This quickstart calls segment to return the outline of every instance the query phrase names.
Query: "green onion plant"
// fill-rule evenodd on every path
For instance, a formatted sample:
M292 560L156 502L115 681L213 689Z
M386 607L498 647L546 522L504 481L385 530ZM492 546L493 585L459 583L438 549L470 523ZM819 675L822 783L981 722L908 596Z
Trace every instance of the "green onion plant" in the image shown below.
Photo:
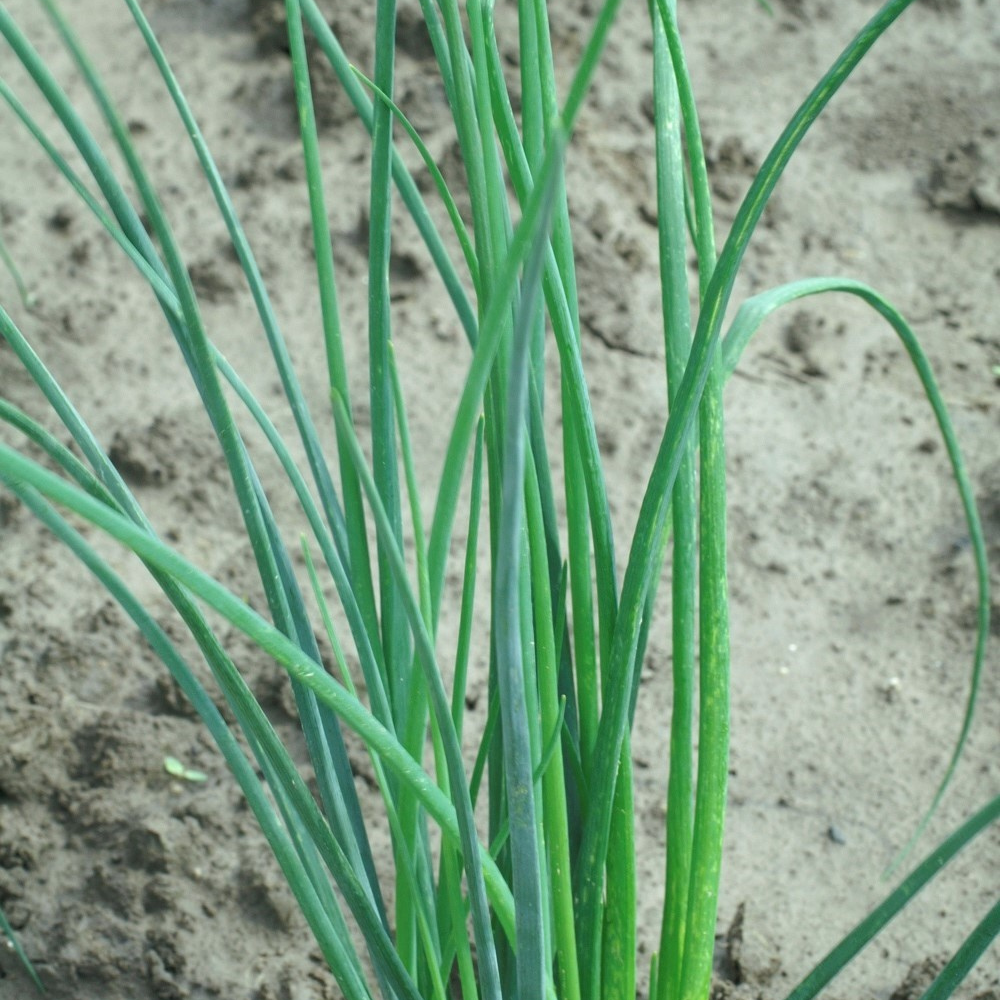
M465 169L462 210L417 131L394 100L396 2L374 4L374 61L367 75L354 68L315 0L287 0L287 26L310 211L329 406L309 408L252 248L195 116L137 0L125 0L193 146L251 293L305 460L297 465L274 420L212 340L164 202L100 77L53 0L41 0L104 119L109 137L95 135L15 19L0 4L0 35L62 124L87 171L79 174L2 77L0 95L143 279L191 374L228 472L267 605L258 612L160 538L98 440L15 322L18 302L0 309L0 332L47 402L58 433L1 400L0 416L33 447L0 444L0 479L94 574L126 611L207 726L254 813L343 995L348 999L633 1000L637 981L636 873L630 734L658 586L669 559L673 684L662 928L648 976L655 1000L706 1000L710 990L728 772L729 705L724 388L748 340L770 313L799 298L829 293L856 295L884 318L908 353L940 429L967 519L979 577L978 636L965 721L939 795L955 770L971 722L989 627L985 546L970 486L948 414L918 340L901 314L877 291L848 278L805 279L753 297L722 330L741 262L774 187L806 132L873 45L912 1L890 0L872 16L803 101L754 178L722 247L717 246L705 156L674 0L650 0L660 280L668 410L635 525L613 524L581 350L577 282L564 162L621 0L603 1L564 92L557 86L546 0L518 0L519 100L516 111L495 35L493 0L419 0ZM394 349L389 265L396 216L414 222L468 343L467 373L451 419L433 504L422 503L417 484L428 479L422 441L412 437ZM370 433L362 438L350 385L309 68L310 58L326 59L371 138L367 339ZM220 617L246 635L288 674L312 767L300 774L212 625ZM790 996L813 997L957 851L1000 814L998 797L936 849ZM142 560L196 643L208 672L186 661L151 612L66 515L88 521ZM359 735L370 756L392 841L391 892L379 879L345 747L345 729ZM463 756L465 686L473 650L489 660L488 717L474 758ZM926 995L946 997L1000 930L994 906ZM250 424L264 433L286 481L264 482L243 441ZM285 536L271 511L273 490L291 487L302 511L302 539ZM400 151L417 152L445 212L431 211ZM444 611L460 622L455 649L438 638ZM559 398L545 395L545 366L558 366ZM491 609L488 633L474 630L475 601ZM550 454L554 413L560 414L561 462ZM325 635L334 668L324 668L317 634ZM346 651L360 666L363 688L354 687ZM689 288L687 259L697 260L697 288ZM615 537L632 538L623 558Z

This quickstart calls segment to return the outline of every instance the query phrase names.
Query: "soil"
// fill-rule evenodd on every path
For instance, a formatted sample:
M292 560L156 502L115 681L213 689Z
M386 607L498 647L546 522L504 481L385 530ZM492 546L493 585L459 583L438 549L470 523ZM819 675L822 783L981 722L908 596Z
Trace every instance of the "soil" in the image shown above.
M733 673L731 793L719 925L719 996L781 998L890 888L881 876L929 804L961 726L974 642L974 572L963 516L930 412L904 352L880 317L853 301L833 297L779 314L758 333L727 390ZM55 1000L315 1000L337 996L259 832L202 728L119 610L9 494L0 495L0 901ZM883 290L912 322L932 361L958 430L996 565L1000 547L1000 338L996 321L1000 266L1000 7L985 0L925 0L910 7L838 96L783 180L750 249L735 299L804 275L847 274ZM0 272L0 296L113 456L160 532L239 593L257 594L245 545L206 422L149 292L9 116L0 135L0 230L37 300L22 308L9 274ZM647 5L625 3L570 154L587 366L623 553L664 420L657 294ZM236 0L151 0L146 6L230 184L317 414L325 407L320 339L288 59L270 5ZM692 0L679 6L703 122L722 239L755 169L802 96L877 5L871 0L773 0L773 17L751 0ZM102 70L176 225L212 334L265 402L278 395L244 285L183 137L122 4L66 0L66 9ZM994 901L1000 880L1000 829L986 832L827 993L831 998L913 998ZM440 428L467 358L462 334L411 226L401 222L393 265L396 343L429 497L440 462ZM658 931L664 822L664 743L670 700L667 628L662 619L651 634L634 740L643 996ZM359 400L364 398L366 136L318 73L341 301ZM1000 790L1000 690L993 646L964 763L918 851L924 851ZM401 2L398 98L455 184L461 168L413 0ZM279 669L226 631L222 634L274 720L297 748L291 699ZM551 5L557 58L568 75L597 3L578 0ZM7 3L76 100L85 95L36 3ZM351 59L370 67L370 2L329 4ZM36 415L46 412L8 349L0 346L3 395ZM1000 950L994 945L956 997L1000 998ZM34 995L13 954L0 955L0 999ZM115 556L130 584L162 611L152 585L132 563ZM170 776L162 763L168 754L209 776L202 784ZM35 108L40 105L3 48L0 71ZM506 57L517 48L510 2L496 10ZM470 694L483 691L481 648ZM271 471L259 441L250 450Z

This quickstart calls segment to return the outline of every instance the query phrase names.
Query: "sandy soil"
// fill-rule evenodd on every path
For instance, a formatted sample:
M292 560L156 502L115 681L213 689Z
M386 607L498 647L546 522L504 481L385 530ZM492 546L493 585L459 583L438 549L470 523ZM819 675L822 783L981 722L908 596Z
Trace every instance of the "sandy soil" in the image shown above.
M974 574L960 509L920 386L889 329L856 303L835 299L779 316L757 336L728 391L734 683L731 801L719 929L727 995L779 998L888 890L880 875L926 808L960 727L973 645ZM0 494L0 900L56 1000L312 1000L337 996L256 828L207 737L119 611L10 496ZM800 276L839 273L863 279L888 294L912 321L934 363L964 446L996 564L1000 523L998 292L1000 283L1000 9L984 0L916 2L834 103L784 180L747 258L740 295ZM0 272L0 294L112 454L160 531L240 593L254 593L249 561L203 416L148 293L8 115L0 135L0 227L38 300L30 313L19 305L10 276ZM626 4L570 157L588 366L623 552L664 418L657 312L646 4ZM324 407L317 316L287 57L243 0L150 0L149 12L215 150L261 260L309 394ZM680 5L710 158L721 229L728 225L752 173L797 102L876 5L872 0L776 0L773 20L749 0L693 0ZM67 2L161 188L189 259L212 334L266 401L277 393L241 279L172 113L119 3ZM835 998L909 998L985 912L1000 885L1000 830L989 831L828 994ZM429 490L440 463L436 431L466 359L462 336L412 230L401 224L395 260L396 340ZM670 698L666 624L650 640L635 740L643 966L656 939L662 879L663 743ZM344 315L358 361L363 342L366 138L332 91L325 96L325 146ZM992 651L966 760L922 847L927 848L1000 789L1000 694ZM398 97L452 179L459 171L438 85L409 0L403 3ZM231 645L276 722L294 739L290 697L277 669L234 637ZM83 90L31 0L7 3L77 99ZM554 33L563 67L572 65L595 3L553 4ZM330 4L354 61L369 65L368 2ZM0 348L3 395L37 414L44 411L8 349ZM994 946L960 996L1000 997L1000 951ZM0 999L18 1000L32 993L12 954L0 956ZM209 774L203 785L174 780L162 768L168 753ZM135 587L162 608L140 571L119 560ZM500 6L507 53L516 45L507 3ZM0 72L28 95L4 48Z

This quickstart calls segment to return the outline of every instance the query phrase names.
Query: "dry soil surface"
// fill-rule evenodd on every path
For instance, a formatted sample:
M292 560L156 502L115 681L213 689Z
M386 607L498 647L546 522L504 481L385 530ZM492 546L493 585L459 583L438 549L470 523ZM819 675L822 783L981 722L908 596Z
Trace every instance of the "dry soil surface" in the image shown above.
M731 790L720 915L720 992L779 999L888 889L881 873L911 833L942 775L962 721L974 644L975 580L966 527L932 416L904 351L880 317L856 301L833 297L780 314L760 331L727 390L733 673ZM10 495L0 496L0 902L57 1000L315 1000L337 996L252 818L202 728L120 611ZM846 274L883 290L912 322L932 361L961 439L995 564L1000 550L1000 333L1000 6L986 0L924 0L911 6L833 103L781 183L747 256L735 300L800 276ZM36 298L25 310L6 270L0 271L0 297L71 395L163 534L239 593L257 593L218 453L169 334L147 290L8 113L0 134L0 232ZM664 422L646 4L626 2L568 159L582 298L583 348L623 553ZM199 116L256 249L309 396L322 413L325 397L304 188L287 56L267 6L240 0L148 0L148 13ZM679 5L705 133L721 241L753 173L803 95L877 5L871 0L776 0L770 17L752 0L688 0ZM266 402L278 394L244 284L167 100L121 3L67 0L66 8L106 77L178 231L211 333ZM1000 879L1000 829L987 832L828 993L835 998L911 998L995 900ZM440 460L440 432L468 357L463 336L411 226L400 224L393 262L395 338L429 499ZM364 398L366 137L329 81L319 80L330 210L357 399ZM634 740L643 970L655 945L662 880L665 725L670 705L668 626L663 618L651 634ZM996 652L989 653L966 760L919 850L925 850L1000 789L1000 702ZM415 0L401 2L398 98L456 186L462 171ZM224 635L276 723L295 745L292 702L281 672L238 637ZM593 0L553 3L553 35L565 85L597 6ZM327 6L352 60L371 66L371 2L340 0ZM36 3L7 2L76 100L85 95ZM46 411L8 348L0 346L2 395L38 415ZM994 946L960 996L1000 997L1000 951ZM21 1000L32 992L12 953L0 955L0 999ZM168 753L209 775L201 785L169 777L162 763ZM0 74L38 108L8 49L0 47ZM517 50L512 1L496 11L505 56ZM128 580L161 609L143 573L116 556ZM483 693L484 649L477 648L471 695Z

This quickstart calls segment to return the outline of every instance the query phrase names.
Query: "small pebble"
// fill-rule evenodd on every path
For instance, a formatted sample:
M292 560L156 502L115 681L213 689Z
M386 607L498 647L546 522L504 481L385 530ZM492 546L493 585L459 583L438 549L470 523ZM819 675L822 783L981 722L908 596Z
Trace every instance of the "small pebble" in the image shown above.
M844 834L838 826L832 824L828 827L827 834L828 838L834 843L840 845L846 844L846 838Z
M898 699L900 692L900 688L901 682L899 676L893 676L882 686L881 691L884 700L888 703L893 703Z

